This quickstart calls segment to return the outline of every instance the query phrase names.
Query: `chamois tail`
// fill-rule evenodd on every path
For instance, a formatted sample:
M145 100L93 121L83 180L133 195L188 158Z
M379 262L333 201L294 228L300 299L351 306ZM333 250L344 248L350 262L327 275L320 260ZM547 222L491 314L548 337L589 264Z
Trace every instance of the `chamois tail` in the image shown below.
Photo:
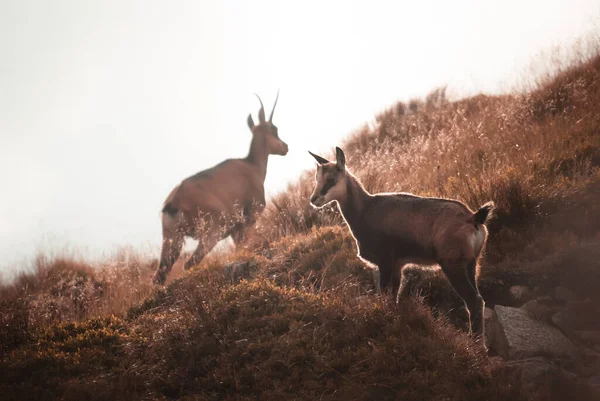
M475 226L479 225L480 224L485 224L490 214L495 207L494 203L491 200L483 205L475 212L471 218L471 220Z

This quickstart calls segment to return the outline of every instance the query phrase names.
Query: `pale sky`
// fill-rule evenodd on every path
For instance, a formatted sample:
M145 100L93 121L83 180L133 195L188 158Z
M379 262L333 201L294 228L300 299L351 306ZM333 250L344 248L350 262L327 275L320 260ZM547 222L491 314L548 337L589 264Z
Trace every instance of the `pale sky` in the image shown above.
M42 248L70 246L93 257L125 245L145 248L157 258L161 236L159 212L166 195L182 179L228 158L246 156L251 137L245 121L249 111L256 117L259 105L253 93L260 94L269 113L277 88L281 90L274 121L291 150L287 157L271 157L265 186L268 194L276 193L314 164L306 150L328 152L350 132L396 101L424 95L436 87L447 84L450 93L461 97L475 92L500 93L512 89L541 51L569 43L598 28L600 4L599 0L437 1L176 1L122 0L108 1L56 0L52 1L0 0L0 179L3 189L0 199L0 272L11 273Z

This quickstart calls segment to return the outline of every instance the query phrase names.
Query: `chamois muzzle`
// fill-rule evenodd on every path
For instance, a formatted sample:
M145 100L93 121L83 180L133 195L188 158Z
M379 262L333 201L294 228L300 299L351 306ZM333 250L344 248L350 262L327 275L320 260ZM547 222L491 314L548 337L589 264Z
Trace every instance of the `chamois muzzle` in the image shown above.
M315 195L313 195L310 200L311 205L312 205L317 208L319 208L323 206L324 204L324 200L325 200L323 196Z
M280 154L280 155L284 156L288 154L289 149L288 145L285 143L283 143L282 150Z

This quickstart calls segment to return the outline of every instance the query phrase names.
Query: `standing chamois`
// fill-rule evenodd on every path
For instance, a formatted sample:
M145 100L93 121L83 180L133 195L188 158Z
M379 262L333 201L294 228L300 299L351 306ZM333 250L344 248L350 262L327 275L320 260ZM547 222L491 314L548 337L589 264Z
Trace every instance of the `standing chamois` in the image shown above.
M179 256L186 236L198 239L198 246L183 267L187 269L199 263L202 259L220 240L229 236L237 243L244 237L244 230L253 225L265 206L264 182L266 177L268 157L272 154L285 156L288 152L288 145L278 137L278 128L271 122L279 94L278 93L268 121L265 118L264 105L257 94L261 107L258 114L259 124L255 125L251 115L248 116L247 122L253 136L247 157L240 159L228 159L217 165L187 178L172 190L164 203L162 211L162 226L163 238L160 262L153 278L155 284L164 284L168 273Z
M392 284L392 297L396 303L406 292L407 286L402 274L403 267L410 263L425 265L439 264L455 290L465 303L470 319L470 332L482 337L484 333L483 318L484 302L477 287L478 261L487 239L487 230L484 224L494 206L493 202L486 203L475 213L459 201L446 199L421 197L405 193L391 193L371 194L367 192L357 178L346 169L344 152L336 146L336 162L331 162L324 158L309 152L317 160L316 186L310 200L314 207L320 208L332 201L336 202L357 243L359 258L379 267L380 275L380 288L382 293L387 293L390 280Z

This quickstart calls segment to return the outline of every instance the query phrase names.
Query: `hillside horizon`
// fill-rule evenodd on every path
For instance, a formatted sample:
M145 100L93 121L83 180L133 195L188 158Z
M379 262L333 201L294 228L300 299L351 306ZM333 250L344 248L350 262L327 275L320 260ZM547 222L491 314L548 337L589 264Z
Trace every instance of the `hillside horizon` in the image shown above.
M323 400L373 399L516 400L555 401L571 399L596 400L600 395L598 376L600 365L600 232L600 46L596 43L595 52L581 52L567 64L538 77L531 90L493 96L483 94L450 101L441 87L424 98L393 104L338 145L345 150L348 167L371 193L398 191L457 199L475 208L491 200L496 204L479 278L480 291L493 318L506 334L512 328L506 310L559 337L569 351L560 354L557 347L518 349L510 335L490 339L490 353L466 333L467 316L463 304L439 270L410 267L410 298L394 307L378 294L376 273L357 257L355 243L335 206L317 211L309 205L314 169L308 170L282 192L272 197L246 241L229 253L211 255L186 273L179 262L172 270L164 287L150 284L158 260L130 252L94 264L68 254L38 255L33 272L19 274L14 281L0 286L0 391L6 399L118 400L147 399L221 400L280 399Z
M373 116L397 100L408 102L411 97L425 97L428 90L448 83L447 97L454 101L475 91L490 94L519 92L531 86L526 82L541 74L557 60L564 64L574 56L573 43L593 27L587 22L570 28L560 25L566 34L559 36L557 29L532 32L525 37L533 41L526 47L519 38L514 46L514 32L503 34L496 45L476 50L470 34L461 42L449 38L463 33L449 30L445 61L440 63L433 52L410 41L402 45L403 52L380 51L376 59L357 58L345 68L356 68L359 62L369 68L356 71L352 80L314 68L309 71L323 80L327 74L326 84L307 87L289 79L289 68L273 66L273 78L267 70L248 75L248 83L222 87L226 92L204 109L193 84L205 74L190 70L180 78L192 85L184 91L177 82L165 81L159 86L167 94L147 93L142 88L177 75L140 77L121 86L111 80L102 86L96 83L114 71L96 60L89 68L98 74L82 75L87 64L72 66L74 73L61 75L67 81L55 88L56 80L47 79L30 104L41 109L27 107L28 83L42 79L36 75L25 81L23 90L14 88L25 97L8 109L2 158L7 185L15 190L12 197L6 198L1 217L3 231L0 251L4 256L0 269L8 273L17 264L30 265L36 251L53 252L62 248L94 258L94 263L126 246L150 253L160 245L160 223L156 217L167 194L181 179L230 157L245 156L250 138L245 122L248 113L256 114L259 104L252 92L257 92L269 107L280 85L282 97L276 118L283 137L290 145L290 154L283 158L273 158L265 187L270 195L284 188L288 180L312 165L306 155L306 146L317 152L329 151L349 133L373 122ZM123 74L130 74L140 60L127 53L114 60ZM44 71L54 71L60 66L62 53L51 53L58 58L46 70L43 63L21 63L46 78ZM129 38L125 43L147 44L158 32L153 30L147 38ZM57 100L55 115L41 106ZM74 100L69 87L83 100L72 107L67 103ZM222 115L217 126L211 108L217 106ZM102 20L101 15L87 27L79 27L86 32ZM353 33L364 39L375 33L363 28L363 36ZM106 48L102 48L89 50L98 58ZM486 33L496 39L497 31L487 26ZM132 55L151 57L153 53L146 50ZM60 30L54 19L62 15L49 18L60 37ZM356 55L350 46L344 53L346 58ZM371 44L385 51L385 42ZM490 56L476 61L482 50ZM77 47L66 49L78 58ZM64 94L58 99L47 97L53 93ZM554 54L554 46L562 46L560 53ZM130 104L116 107L119 99ZM10 87L19 84L6 78ZM440 38L429 45L440 46ZM162 149L176 148L161 155ZM467 15L459 13L461 18L470 21ZM109 31L106 40L115 40ZM557 14L546 9L537 12ZM168 68L178 70L174 62ZM407 26L394 26L403 31ZM581 9L573 14L584 15ZM419 2L418 8L428 8ZM464 5L450 8L456 11ZM130 213L115 213L124 209Z

